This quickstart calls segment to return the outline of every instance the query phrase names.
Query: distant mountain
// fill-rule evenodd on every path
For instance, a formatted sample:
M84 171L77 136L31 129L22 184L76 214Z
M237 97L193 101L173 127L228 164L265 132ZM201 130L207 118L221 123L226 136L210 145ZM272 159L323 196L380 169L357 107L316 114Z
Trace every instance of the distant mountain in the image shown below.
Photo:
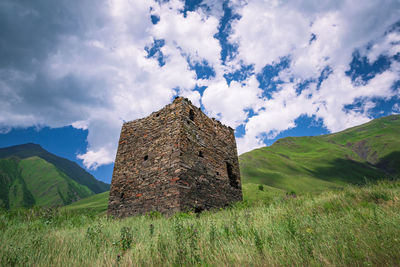
M89 196L109 190L109 185L97 180L77 164L66 159L57 156L48 152L38 145L34 144L24 144L0 149L0 208L10 209L20 207L45 206L53 206L66 205Z
M263 184L290 191L317 191L329 188L339 187L347 183L356 184L361 184L366 182L384 178L400 179L400 115L393 115L373 120L365 124L332 134L310 137L289 137L278 140L271 146L258 149L242 154L239 158L242 182L247 183Z
M40 145L31 143L26 144L13 146L4 148L0 148L0 159L9 157L13 156L18 158L23 159L35 156L39 157L43 159L52 164L67 175L69 177L78 183L86 186L95 193L100 193L109 190L110 185L100 181L96 180L91 174L86 171L76 163L64 158L55 155L43 149Z

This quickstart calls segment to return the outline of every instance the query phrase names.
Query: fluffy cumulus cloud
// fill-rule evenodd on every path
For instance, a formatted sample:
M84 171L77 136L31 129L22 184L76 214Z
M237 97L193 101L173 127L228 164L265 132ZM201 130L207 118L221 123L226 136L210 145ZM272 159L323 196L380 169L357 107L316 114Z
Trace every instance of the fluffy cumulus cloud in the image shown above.
M265 109L249 119L245 126L246 134L238 140L239 150L243 152L263 145L264 138L273 138L282 131L296 127L295 120L303 115L322 120L325 127L330 131L336 131L368 121L372 118L369 111L376 106L372 100L381 99L389 99L399 96L399 88L394 85L399 79L399 51L400 47L398 21L400 13L400 4L394 0L383 3L379 1L326 1L322 4L317 1L269 1L255 0L244 3L240 2L236 3L241 19L234 22L230 42L238 45L234 66L241 62L254 65L255 72L260 72L265 66L279 63L283 57L288 57L290 61L289 66L280 72L273 82L277 82L276 88L270 93L271 97L264 100ZM358 73L367 72L372 76L368 80L348 75L356 52L360 58L366 58L367 64L373 64L380 57L387 57L389 67L382 72L374 70L358 70ZM360 107L349 110L345 107L356 103L360 101Z
M145 116L169 103L177 95L185 96L211 116L234 128L243 129L237 140L239 151L243 152L265 145L266 140L275 138L278 134L295 127L297 118L305 116L319 120L328 131L338 131L374 118L372 111L380 107L378 101L392 101L388 111L399 112L400 45L400 5L397 0L333 1L292 1L270 0L228 1L192 1L122 0L46 1L20 1L2 0L0 7L0 134L14 127L44 126L57 127L71 125L76 128L88 130L88 145L86 153L77 156L89 169L113 162L120 129L123 122Z

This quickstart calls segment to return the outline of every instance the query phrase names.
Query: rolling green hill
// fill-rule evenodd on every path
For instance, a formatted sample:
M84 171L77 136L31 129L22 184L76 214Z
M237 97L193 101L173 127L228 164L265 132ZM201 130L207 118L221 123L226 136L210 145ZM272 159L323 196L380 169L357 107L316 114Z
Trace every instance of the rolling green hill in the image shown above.
M79 184L85 185L92 191L95 193L100 193L109 190L110 185L97 180L89 173L87 172L76 163L61 157L55 155L49 152L44 149L39 145L31 143L27 143L29 144L18 145L4 148L0 148L0 159L14 156L18 158L23 159L35 156L39 157L54 165L58 169Z
M107 211L109 195L109 191L107 191L102 193L91 196L80 200L64 207L65 210L85 210L89 209L94 212L99 214L104 213Z
M98 193L101 193L109 189L109 185L102 182L98 181L77 164L68 160L49 153L38 145L32 144L24 144L0 149L0 208L11 209L23 207L28 208L34 206L62 206Z
M0 159L0 208L10 209L23 207L42 206L55 206L66 205L78 200L94 194L90 189L83 185L79 184L58 169L52 164L38 157L34 156L29 158L21 159L14 157L4 159Z
M400 178L400 115L393 115L370 121L365 124L332 134L310 137L289 137L278 140L273 145L254 150L243 154L239 157L242 181L244 183L262 184L290 191L302 192L307 191L319 191L329 188L337 188L349 183L358 184L384 178Z

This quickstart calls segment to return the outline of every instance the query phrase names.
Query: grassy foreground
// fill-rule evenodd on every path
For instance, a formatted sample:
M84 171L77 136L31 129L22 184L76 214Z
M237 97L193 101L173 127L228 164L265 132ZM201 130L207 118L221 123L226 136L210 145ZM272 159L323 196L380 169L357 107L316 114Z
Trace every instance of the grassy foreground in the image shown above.
M133 266L179 266L183 265L224 266L274 266L289 265L366 266L399 265L400 258L400 182L381 182L377 184L362 187L346 186L343 190L324 192L320 194L306 194L299 196L273 193L263 201L237 203L234 207L223 210L205 212L197 216L191 213L180 213L168 218L163 217L156 213L119 220L93 214L88 211L39 209L24 211L0 212L0 266L7 266Z

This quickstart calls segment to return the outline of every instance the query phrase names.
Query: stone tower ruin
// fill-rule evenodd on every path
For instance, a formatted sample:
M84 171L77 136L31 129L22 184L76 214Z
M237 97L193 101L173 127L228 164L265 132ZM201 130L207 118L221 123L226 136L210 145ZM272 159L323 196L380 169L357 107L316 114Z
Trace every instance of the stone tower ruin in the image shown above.
M208 118L199 108L192 105L187 98L177 97L171 104L145 118L123 123L112 179L108 209L108 214L117 217L123 217L155 211L165 214L190 210L199 211L212 208L223 207L233 202L242 200L241 185L236 143L233 129L223 125L217 120Z

